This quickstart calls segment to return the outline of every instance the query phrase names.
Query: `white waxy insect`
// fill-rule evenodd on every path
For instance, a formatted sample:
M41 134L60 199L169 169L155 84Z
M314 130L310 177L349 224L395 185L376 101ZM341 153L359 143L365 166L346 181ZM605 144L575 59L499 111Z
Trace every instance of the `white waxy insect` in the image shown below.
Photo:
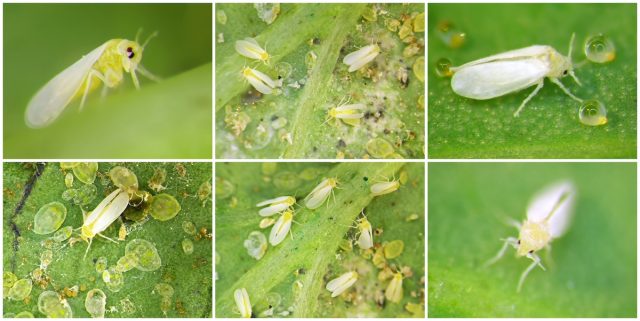
M403 276L401 272L396 272L387 287L385 291L385 296L390 302L398 303L402 300L403 296Z
M273 247L279 244L285 239L286 235L290 232L291 226L293 219L293 212L290 210L286 210L280 217L276 222L272 228L269 238L269 242Z
M359 274L355 271L351 271L343 274L337 278L332 280L327 283L326 288L328 291L332 292L331 298L338 296L344 292L355 283L358 279Z
M250 38L248 37L243 40L239 40L235 42L235 50L241 55L245 57L262 61L266 64L270 58L270 56L266 50L262 48L254 38Z
M399 180L391 180L393 181L385 182L381 182L373 184L370 188L371 194L374 196L378 196L386 194L391 193L399 189L400 185L400 184Z
M234 299L239 311L242 318L251 318L252 314L252 309L251 304L248 293L245 288L243 288L234 290Z
M258 91L263 94L271 94L276 87L282 87L282 79L275 81L265 74L255 69L247 67L242 68L242 76Z
M144 49L152 37L157 34L153 33L141 46L138 42L137 36L135 41L124 39L113 39L106 42L86 55L52 79L33 96L28 105L25 114L25 123L32 128L41 128L51 124L73 100L81 97L80 108L84 106L87 95L98 87L102 81L104 85L102 94L106 94L107 88L114 88L122 83L124 71L130 74L136 89L140 87L136 72L152 80L158 80L158 78L145 69L140 63Z
M514 114L516 118L526 105L538 92L543 86L545 77L562 89L564 93L579 102L583 100L575 96L565 87L559 79L569 75L580 85L579 81L574 72L574 65L571 58L574 36L572 34L568 55L564 56L551 46L543 45L535 45L494 55L467 63L458 67L449 68L454 73L451 82L451 87L456 94L465 97L478 100L485 100L498 97L536 85L536 87L521 104Z
M93 238L97 235L115 243L118 243L114 240L101 234L100 233L109 227L124 211L128 205L129 199L128 193L120 189L116 189L98 204L94 210L88 213L88 214L84 219L84 223L81 229L81 238L89 243L84 257L86 257L92 242Z
M266 217L279 213L289 208L295 204L296 200L294 197L288 196L283 196L272 199L266 200L255 205L258 207L268 206L261 209L258 214L261 216Z
M372 226L370 222L368 221L366 217L358 219L356 226L358 229L360 234L357 241L358 246L362 249L368 249L373 247L373 239Z
M328 120L333 119L338 119L345 123L350 125L355 126L359 125L360 121L364 116L364 112L363 112L366 107L364 104L358 103L359 104L340 105L336 107L329 109L328 114Z
M572 183L567 181L557 183L546 188L534 196L527 209L527 219L521 224L515 220L510 223L519 229L519 238L510 237L504 240L504 244L496 256L487 262L485 266L491 265L499 260L505 253L509 245L513 246L517 252L517 256L521 257L525 256L533 261L521 275L517 288L518 293L521 289L524 281L531 270L537 266L544 270L541 260L536 252L542 249L552 250L550 244L552 240L561 236L565 233L569 225L573 211L573 206L576 192Z
M381 51L380 47L376 44L371 44L360 49L354 52L348 54L343 58L343 63L349 66L348 72L356 71L375 59L376 57Z
M316 209L322 205L337 186L339 182L336 178L326 178L318 185L306 196L304 200L305 206L309 209Z

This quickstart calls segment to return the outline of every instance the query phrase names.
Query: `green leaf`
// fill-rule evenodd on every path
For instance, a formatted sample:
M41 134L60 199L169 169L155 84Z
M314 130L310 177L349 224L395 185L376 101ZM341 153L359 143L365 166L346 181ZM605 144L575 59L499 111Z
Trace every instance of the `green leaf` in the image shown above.
M99 237L94 238L86 259L82 259L88 244L78 239L79 230L74 232L77 243L64 242L53 248L53 259L46 270L47 281L34 281L34 285L28 300L20 301L3 300L4 313L32 312L36 317L44 317L37 308L38 297L45 289L63 293L65 288L79 287L80 291L76 297L66 297L75 317L90 317L84 306L87 291L96 288L102 289L107 296L107 317L131 318L142 317L165 317L160 307L161 296L153 292L156 284L161 282L170 284L175 290L167 317L211 317L212 285L212 252L210 239L186 234L182 227L183 222L189 221L210 233L212 224L211 209L211 196L201 201L197 194L200 184L211 181L211 165L206 163L100 163L98 177L94 183L98 190L97 197L84 209L91 210L110 192L115 188L107 176L108 170L117 165L127 167L137 175L140 190L148 190L154 195L159 194L149 189L148 184L158 167L167 170L166 180L162 185L167 188L159 193L169 193L178 200L182 208L175 218L164 222L157 221L151 218L141 225L136 225L130 220L123 221L129 230L125 240L114 244ZM4 271L11 271L21 278L31 278L30 273L40 265L40 257L45 248L43 242L53 235L38 235L33 232L34 215L42 205L55 201L63 203L68 211L64 226L80 227L84 223L81 208L65 200L61 196L66 189L64 180L65 175L57 163L39 164L4 163L3 242L3 261ZM147 272L134 269L124 273L124 287L117 293L109 290L95 269L94 262L99 257L107 257L108 267L114 267L118 259L125 254L125 245L135 239L143 239L155 244L163 264L158 270ZM117 240L121 223L120 218L102 233L109 237ZM183 252L181 242L185 239L193 240L194 252L188 255ZM79 188L85 184L75 180L73 188Z
M216 200L216 254L220 259L216 267L218 278L216 282L216 317L233 317L238 315L233 296L235 289L247 288L255 316L260 316L268 309L265 299L276 294L283 300L275 309L276 316L293 306L292 314L296 317L341 317L359 315L386 317L411 316L404 308L406 303L424 304L422 293L424 278L424 211L423 207L424 183L424 169L421 164L385 163L345 163L337 165L322 163L279 163L275 173L263 174L260 164L218 164L216 169L218 185L223 181L234 187L233 194L223 193ZM315 210L296 207L294 219L298 224L292 224L292 236L275 247L269 245L266 254L258 261L249 256L242 243L251 231L260 231L258 225L262 218L257 213L256 204L266 199L284 195L296 195L300 200L321 181L322 177L337 177L340 183L326 204ZM374 235L374 242L382 244L394 240L402 240L406 245L402 256L387 262L397 267L408 266L414 274L404 279L404 300L399 304L388 302L381 308L375 304L375 296L385 289L388 281L377 281L378 270L356 245L349 252L339 248L345 239L352 240L355 232L351 227L363 208L374 229L379 229L383 233ZM325 287L327 281L349 270L357 270L360 276L353 288L361 299L345 303L345 296L331 298ZM394 193L373 198L369 191L371 184L396 175L405 170L410 180ZM286 185L281 182L282 177L290 177ZM315 176L306 175L307 171L316 172ZM412 214L416 214L413 220L406 220ZM264 229L263 233L268 237L269 229ZM302 268L304 273L294 273Z
M403 51L408 45L401 41L397 33L388 31L384 20L410 18L424 12L423 4L400 5L396 4L371 5L359 4L282 4L280 14L273 24L267 25L258 18L256 11L251 4L217 4L216 13L224 12L228 18L226 23L216 22L217 37L225 40L216 45L216 154L226 158L369 158L365 143L376 136L385 139L395 148L395 153L385 156L389 158L423 158L424 132L424 106L418 103L424 92L424 83L417 79L412 69L416 60L424 55L424 32L414 33L418 53L410 57L403 56ZM282 79L284 83L281 95L263 95L255 91L239 74L244 66L255 68L275 79L282 64L288 64L293 71ZM345 102L350 97L350 103L365 103L366 115L359 125L354 127L340 122L326 121L329 108ZM343 61L344 55L377 41L383 51L371 66L349 74ZM251 36L273 56L268 65L242 57L235 50L235 42ZM381 14L375 22L366 21L361 15L374 7L388 12L385 16ZM406 72L408 85L404 87L397 78Z
M428 287L429 317L479 318L521 317L590 318L617 317L634 318L637 314L637 203L636 164L627 163L589 164L519 164L431 164L429 168L429 268ZM552 242L553 252L540 251L540 256L547 271L535 268L528 276L519 294L516 289L520 275L532 261L526 258L516 258L512 248L497 262L487 267L482 265L497 254L502 244L500 238L517 237L518 231L505 223L510 218L521 222L525 219L527 205L532 196L549 184L566 179L571 180L576 187L577 193L573 220L566 234Z
M429 50L429 157L434 158L636 158L637 47L636 18L636 4L429 4L430 45ZM518 118L512 116L520 104L532 92L533 87L497 98L483 101L467 99L457 95L451 90L449 78L437 78L434 65L441 58L450 59L455 66L498 53L534 45L549 45L566 56L572 32L577 34L572 59L578 63L585 60L584 43L588 36L603 33L613 41L616 47L616 60L606 64L587 63L575 71L584 86L578 86L569 76L562 80L565 86L578 97L585 99L598 99L606 106L609 123L595 128L581 124L578 118L580 104L568 97L554 84L547 80L538 94L529 102ZM437 31L439 23L451 22L457 30L466 33L466 43L457 49L451 49L440 38Z

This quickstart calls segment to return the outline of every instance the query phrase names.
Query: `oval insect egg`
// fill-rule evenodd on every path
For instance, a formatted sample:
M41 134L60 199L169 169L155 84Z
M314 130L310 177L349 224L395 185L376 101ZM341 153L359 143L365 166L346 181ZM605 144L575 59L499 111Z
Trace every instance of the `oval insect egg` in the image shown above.
M435 66L436 74L440 77L448 77L452 76L453 72L449 69L452 67L452 63L449 59L445 58L441 58L437 61L436 62Z
M34 227L33 229L34 233L42 235L51 233L59 229L66 217L67 211L66 207L62 203L56 202L52 202L47 204L46 204L39 209L34 218Z
M589 100L585 100L581 106L579 110L579 116L580 122L586 125L591 126L597 126L606 124L608 120L606 110L604 106L600 101L593 99Z
M96 288L89 291L86 296L85 303L85 308L92 318L103 318L105 313L106 300L107 296L101 289Z
M593 62L600 63L604 63L609 62L615 59L616 54L614 45L612 41L607 37L601 34L589 37L585 43L584 51L587 59Z

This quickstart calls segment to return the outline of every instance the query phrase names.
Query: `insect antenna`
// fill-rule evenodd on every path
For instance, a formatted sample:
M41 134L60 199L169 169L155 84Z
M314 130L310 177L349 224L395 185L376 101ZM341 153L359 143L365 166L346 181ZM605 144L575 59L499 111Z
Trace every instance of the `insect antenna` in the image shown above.
M153 32L151 35L149 35L143 44L142 47L144 49L151 39L157 36L158 36L158 31ZM137 41L137 35L136 37L136 43Z

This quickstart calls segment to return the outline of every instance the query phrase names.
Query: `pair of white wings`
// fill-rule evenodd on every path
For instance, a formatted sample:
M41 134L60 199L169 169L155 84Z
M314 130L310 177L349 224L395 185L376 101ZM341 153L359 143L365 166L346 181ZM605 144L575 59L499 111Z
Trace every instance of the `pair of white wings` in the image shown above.
M25 114L25 121L28 126L32 128L39 128L44 127L50 124L58 117L78 91L90 70L102 55L106 47L106 43L92 51L53 78L44 86L38 91L28 104Z
M527 209L527 219L534 222L542 222L546 221L552 238L556 238L564 234L567 229L573 214L573 207L576 191L572 183L568 181L563 181L552 185L544 189L534 196Z
M470 62L458 67L450 68L454 73L451 82L451 87L456 94L465 97L480 100L490 99L527 88L541 81L551 70L548 54L556 50L549 46L536 45L502 53Z

